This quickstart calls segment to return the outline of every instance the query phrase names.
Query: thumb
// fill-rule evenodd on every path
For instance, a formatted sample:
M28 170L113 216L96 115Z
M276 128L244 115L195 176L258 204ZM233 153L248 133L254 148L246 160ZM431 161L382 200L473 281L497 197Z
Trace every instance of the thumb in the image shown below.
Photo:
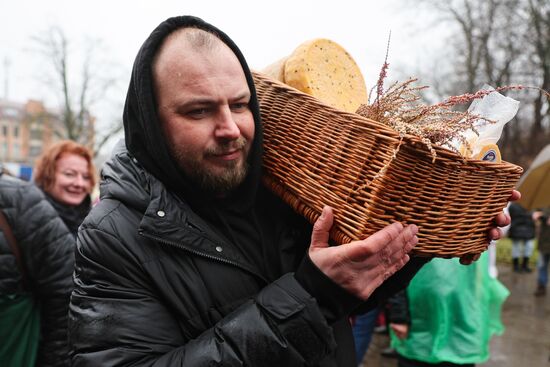
M329 232L333 224L333 213L332 208L328 206L324 206L321 214L314 224L311 239L311 249L318 248L323 248L328 247Z

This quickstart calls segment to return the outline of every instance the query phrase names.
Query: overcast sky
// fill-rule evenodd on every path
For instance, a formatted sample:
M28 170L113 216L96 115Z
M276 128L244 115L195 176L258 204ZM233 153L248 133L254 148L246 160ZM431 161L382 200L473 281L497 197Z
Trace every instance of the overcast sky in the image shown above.
M102 58L115 65L116 75L121 81L121 88L111 97L123 102L133 60L142 42L160 22L171 16L188 14L198 16L218 27L229 35L241 49L252 69L260 69L289 54L302 42L315 38L328 38L342 45L356 60L364 75L369 89L375 82L384 59L388 34L392 32L390 55L390 77L406 70L412 71L441 41L438 32L429 29L423 16L413 10L403 11L403 1L337 0L275 0L271 1L251 0L216 1L208 0L148 0L0 0L0 97L5 97L4 84L8 77L8 98L20 103L32 98L42 100L51 106L56 102L46 95L47 90L37 82L37 74L44 71L43 61L30 51L31 37L39 35L52 26L58 26L64 30L74 50L87 38L98 39L102 42ZM5 60L9 62L6 74Z

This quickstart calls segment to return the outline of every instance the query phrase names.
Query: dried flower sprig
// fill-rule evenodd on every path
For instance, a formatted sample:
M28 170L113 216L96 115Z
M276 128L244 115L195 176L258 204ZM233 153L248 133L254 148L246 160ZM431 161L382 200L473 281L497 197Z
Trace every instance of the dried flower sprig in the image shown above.
M379 75L379 78L376 85L377 89L377 94L376 99L373 104L376 105L378 104L379 100L384 94L383 88L384 80L386 79L387 75L387 70L389 67L388 61L389 49L391 38L391 30L388 36L388 38L385 57L384 62ZM370 99L373 89L372 88L368 96L369 100L367 103L371 100Z
M488 90L480 90L474 93L468 93L456 96L452 96L441 102L433 105L425 105L420 102L421 98L420 92L429 86L415 86L416 78L412 78L402 83L395 83L386 90L383 89L384 80L387 76L388 63L386 58L382 67L376 87L377 94L373 104L362 104L356 112L361 115L385 124L393 128L403 136L408 134L419 137L430 151L435 162L436 152L432 145L446 145L456 152L462 154L449 143L454 140L458 140L466 147L466 151L471 151L471 147L462 134L469 129L478 134L476 127L481 123L496 123L491 120L467 111L454 111L455 106L466 104L492 93L512 90L535 89L546 95L550 100L550 94L540 88L517 85L504 86Z
M466 112L455 111L451 108L468 98L463 96L452 98L438 104L428 106L420 103L420 92L429 87L413 85L418 80L413 78L401 83L395 83L377 97L374 104L362 104L356 112L361 115L392 127L402 135L413 135L419 137L431 152L433 159L437 156L433 145L442 145L458 138L462 143L468 145L461 133L469 129L475 130L474 124L481 119L479 116Z
M356 112L360 115L385 124L399 132L402 137L407 134L419 137L429 150L435 162L436 152L432 145L446 145L451 149L462 155L450 142L457 140L465 146L465 152L471 152L472 148L469 143L464 137L463 133L470 130L479 135L476 127L483 123L496 123L491 120L467 111L462 112L454 110L456 106L466 104L495 92L502 92L512 90L534 89L543 94L550 100L550 93L540 88L517 85L504 86L450 97L439 103L432 105L425 105L420 102L421 98L420 92L429 86L415 86L416 78L412 78L402 83L395 83L384 91L384 82L387 77L387 71L389 67L388 58L391 33L389 34L385 58L376 85L371 89L367 103L360 106ZM376 89L376 99L370 104L371 96Z

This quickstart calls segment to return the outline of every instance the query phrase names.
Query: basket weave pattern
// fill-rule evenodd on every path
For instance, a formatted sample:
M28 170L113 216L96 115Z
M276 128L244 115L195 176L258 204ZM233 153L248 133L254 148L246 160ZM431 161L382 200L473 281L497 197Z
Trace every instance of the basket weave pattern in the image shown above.
M488 247L487 232L494 218L506 204L512 190L523 169L507 162L495 163L464 159L454 152L436 147L437 157L434 163L429 151L416 137L408 136L402 140L396 131L382 124L355 114L343 112L323 104L316 99L259 73L254 73L263 124L264 144L264 183L281 198L312 223L318 218L325 204L334 208L335 222L330 236L338 245L364 238L395 221L417 225L419 229L419 242L413 252L419 256L452 257L470 253L480 253Z

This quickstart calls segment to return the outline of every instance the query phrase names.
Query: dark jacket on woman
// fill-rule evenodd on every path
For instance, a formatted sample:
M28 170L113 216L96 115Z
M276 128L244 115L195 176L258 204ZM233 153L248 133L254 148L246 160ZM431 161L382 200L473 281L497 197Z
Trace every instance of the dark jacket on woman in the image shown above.
M20 294L29 291L39 302L41 313L41 340L38 351L37 366L68 366L67 321L69 298L73 283L72 278L74 259L74 239L55 211L38 188L32 184L0 174L0 208L4 213L18 245L26 272L27 289L23 288L22 276L13 253L3 233L0 231L0 295Z
M405 288L395 294L389 298L384 307L386 311L387 321L389 323L406 324L410 324L411 320L410 315L408 298L407 293Z
M75 274L75 285L70 308L70 337L72 362L74 366L306 366L355 366L353 339L347 315L361 305L360 301L332 282L313 265L307 255L312 226L261 186L261 128L258 105L251 75L244 59L232 41L222 32L195 17L176 17L162 23L145 42L136 59L124 112L125 146L117 147L112 158L103 168L99 202L81 226L78 235ZM159 45L167 34L182 26L194 26L213 31L235 52L243 67L252 95L249 105L255 119L255 136L248 159L249 173L238 189L223 199L214 198L200 191L187 180L169 155L157 118L151 78L151 62ZM405 284L423 264L423 260L411 260L402 271L387 280L362 307L371 307Z
M511 219L511 223L508 234L508 237L515 240L527 240L535 238L535 224L532 218L532 213L525 209L517 203L511 203L509 207L509 212Z
M46 192L44 192L46 198L54 208L69 230L73 235L75 239L77 234L78 228L91 209L91 199L88 194L82 202L82 203L76 206L71 206L61 203Z

